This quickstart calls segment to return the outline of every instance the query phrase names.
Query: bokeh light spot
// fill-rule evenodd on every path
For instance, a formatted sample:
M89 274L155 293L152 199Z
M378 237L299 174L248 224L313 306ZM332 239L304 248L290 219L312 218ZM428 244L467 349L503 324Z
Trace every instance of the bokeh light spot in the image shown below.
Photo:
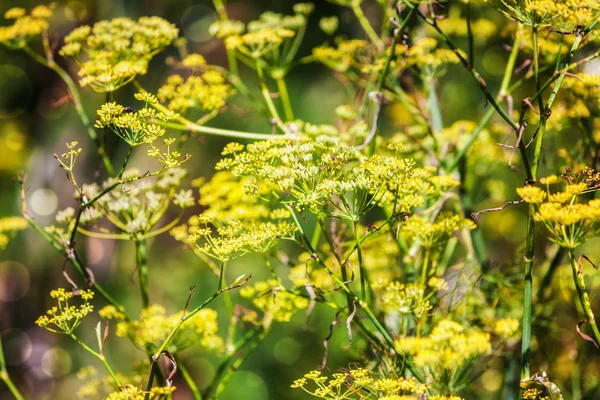
M12 366L17 366L26 362L31 356L33 347L30 337L23 331L16 329L9 329L2 332L2 340L6 364Z
M20 299L25 296L30 289L30 275L26 267L19 263L14 261L4 261L0 263L0 301L9 302L13 302Z
M61 348L55 347L45 352L41 360L41 367L44 373L49 376L55 378L59 378L67 375L71 371L72 363L71 357L67 351Z
M293 364L298 361L300 355L301 347L299 343L295 340L291 338L283 338L275 344L273 349L273 353L278 362L284 364L289 365Z
M55 212L58 204L58 200L55 192L49 189L41 188L38 189L32 194L30 202L31 202L31 209L37 214L41 216L47 216Z

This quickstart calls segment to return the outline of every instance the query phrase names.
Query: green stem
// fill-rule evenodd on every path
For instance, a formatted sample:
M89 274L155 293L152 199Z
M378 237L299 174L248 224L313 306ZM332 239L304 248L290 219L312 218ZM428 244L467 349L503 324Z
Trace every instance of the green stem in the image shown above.
M0 378L7 386L14 397L18 400L24 400L24 398L16 386L12 381L8 373L4 356L1 338L0 339Z
M273 138L273 135L269 134L246 132L224 129L214 128L205 126L201 126L181 116L176 119L181 124L173 123L167 123L165 127L183 131L188 131L215 136L253 140L267 140ZM170 111L166 107L158 103L152 105L158 110L164 112ZM134 85L139 91L146 92L137 81L134 81Z
M238 70L237 61L235 55L235 50L226 47L224 48L226 49L230 72L238 77ZM224 22L228 20L228 16L226 10L223 0L213 0L213 4L217 12L220 21Z
M469 58L469 64L472 68L475 66L474 59L474 40L471 21L471 5L470 1L465 1L465 7L466 21L468 38Z
M286 122L290 122L295 120L286 84L284 78L280 76L280 78L275 79L277 84L282 103L284 109L284 113L286 117Z
M261 90L262 95L269 111L272 117L274 123L285 133L285 127L284 127L276 107L272 100L270 92L268 88L260 60L256 61L256 69L259 79L259 83Z
M573 250L569 250L569 254L575 286L577 290L578 296L582 307L586 316L587 321L591 327L597 345L600 345L600 332L596 323L590 300L587 292L583 273L574 256Z
M356 246L359 266L360 273L361 295L361 299L366 302L366 278L367 278L366 274L366 270L363 261L362 253L361 244L358 233L358 221L353 221L353 227Z
M89 347L84 343L77 338L72 332L69 336L73 339L84 349L95 357L100 360L110 375L116 387L120 388L122 385L118 378L108 363L106 359L103 355L96 352Z
M445 42L455 54L474 80L479 86L487 100L503 119L516 131L520 128L517 124L498 103L494 97L490 94L482 77L477 70L470 65L468 60L464 56L463 54L443 31L439 27L435 21L426 16L410 0L402 0L405 5L416 12L422 20L435 29Z
M378 48L382 49L385 46L382 40L377 34L364 14L361 7L361 0L353 0L351 7L359 22L362 27L369 38Z
M563 258L566 252L566 249L562 247L559 247L556 252L550 263L547 271L542 279L541 283L535 296L536 302L542 302L546 301L546 294L551 287L551 283L558 266L560 266Z
M133 148L131 145L128 149L127 155L121 168L118 177L118 179L121 180L126 168L131 156L133 149Z
M202 396L197 386L193 380L189 372L183 363L184 362L178 361L177 366L178 370L180 370L194 398L194 400L202 400Z
M533 272L534 250L535 227L533 218L535 211L534 204L529 204L527 220L527 230L524 272L523 315L522 328L521 363L521 379L525 379L531 376L530 369L531 335L532 331L532 286Z
M136 258L138 274L142 304L142 308L146 309L149 305L148 276L148 262L147 243L145 239L139 239L135 240Z
M513 74L522 40L522 28L518 28L515 39L505 69L500 89L496 99L499 101L511 92L508 87ZM466 154L479 135L485 128L493 116L495 109L489 108L486 112L473 132L463 147L456 153L451 162L445 169L449 172L453 171L458 166L460 161ZM517 87L511 89L516 89Z
M39 63L51 69L57 73L65 83L68 88L76 110L82 122L87 129L89 137L93 140L97 147L98 153L102 159L108 174L114 177L114 169L106 153L103 145L88 117L84 110L78 88L67 72L52 60L50 61L41 56L27 46L24 47L24 51Z
M262 341L268 332L268 329L264 329L258 335L254 336L250 342L247 345L245 349L240 355L239 351L236 355L237 356L233 361L222 378L221 381L216 389L214 399L218 400L222 394L228 383L230 381L234 374L248 357L251 353Z

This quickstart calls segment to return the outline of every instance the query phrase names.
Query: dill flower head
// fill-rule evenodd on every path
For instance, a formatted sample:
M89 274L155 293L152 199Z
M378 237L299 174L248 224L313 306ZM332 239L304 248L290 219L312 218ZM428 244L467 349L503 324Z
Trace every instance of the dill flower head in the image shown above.
M236 92L226 81L224 76L219 72L215 70L207 70L199 75L194 68L194 73L186 78L179 75L172 75L168 77L164 85L160 87L157 93L158 99L162 102L168 104L168 108L172 110L183 114L190 109L195 109L206 112L217 110L223 108L226 104L227 100ZM183 60L183 64L193 64L189 56Z
M294 381L291 388L300 388L318 398L327 399L348 399L355 398L378 400L393 400L420 399L428 391L428 385L418 382L414 377L406 378L402 377L394 378L383 377L379 378L375 373L364 368L353 368L345 371L333 373L331 377L323 376L320 370L310 371L301 378Z
M556 30L565 32L570 31L579 26L587 26L597 19L600 14L600 6L597 1L593 0L486 0L494 7L500 11L509 18L527 26L534 27L539 27L550 26Z
M32 9L29 14L22 7L15 7L6 11L4 15L5 19L14 20L13 25L0 27L0 43L11 48L22 48L26 46L30 40L40 35L49 28L48 19L52 16L55 5L52 3L49 5L39 5Z
M410 356L415 366L430 375L435 387L457 389L461 382L453 380L458 379L474 365L474 361L483 356L488 355L491 351L490 334L478 331L467 329L457 322L449 320L440 320L427 336L413 337L403 337L395 340L396 350L399 355Z
M159 17L141 17L136 21L126 18L116 18L109 21L100 21L92 27L82 26L75 29L65 38L65 44L60 51L60 55L72 57L80 67L79 73L81 86L89 86L94 90L100 92L112 92L133 80L138 75L144 75L152 58L175 40L178 35L178 29L172 24Z
M146 352L155 352L173 329L181 320L182 312L168 315L163 307L158 305L152 305L142 311L140 320L127 322L118 322L116 336L129 338L135 346ZM205 308L196 313L187 323L182 325L169 345L167 349L172 354L194 345L198 345L208 350L214 351L222 349L223 342L218 333L217 312L209 308Z
M271 279L272 280L256 282L254 285L246 285L240 289L240 295L251 300L255 307L256 307L264 313L263 324L268 325L273 321L286 322L290 320L294 313L307 307L309 302L308 299L295 295L285 291L277 280Z
M545 188L530 185L516 189L519 196L526 202L534 205L536 209L535 220L543 223L546 227L551 239L561 246L572 249L584 243L600 233L600 199L589 199L585 194L594 192L600 188L600 182L598 173L592 169L585 169L572 175L565 174L559 186L559 179L555 176L541 178L540 182Z
M80 305L73 305L73 293L62 288L50 291L50 296L57 301L57 306L52 307L45 315L39 317L36 322L37 325L55 333L70 334L79 326L85 317L93 311L93 306L88 302L93 298L94 294L91 290L84 290L80 291L79 295L82 301Z

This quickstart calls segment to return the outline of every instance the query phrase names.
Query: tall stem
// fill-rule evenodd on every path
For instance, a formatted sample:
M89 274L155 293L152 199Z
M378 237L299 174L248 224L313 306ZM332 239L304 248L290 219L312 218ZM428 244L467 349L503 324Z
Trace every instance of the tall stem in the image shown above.
M122 385L120 381L108 363L104 355L98 353L93 350L88 346L80 340L72 333L69 336L74 340L84 349L95 357L100 360L111 377L116 387L120 388Z
M521 379L527 379L530 375L530 357L531 337L532 327L531 329L532 313L532 288L533 272L535 227L533 218L535 211L534 204L529 204L527 220L527 230L524 272L523 312L522 333L521 360Z
M363 261L361 245L358 233L358 222L353 220L353 225L354 235L356 246L359 266L361 283L361 300L366 301L366 270Z
M591 327L597 345L600 345L600 332L596 323L590 300L587 292L583 273L575 258L574 251L570 249L569 253L574 281L578 296L588 323Z
M142 302L142 307L146 309L149 305L148 278L148 264L147 247L147 243L145 239L140 239L135 241L136 257L140 289L141 296Z
M378 48L382 49L385 46L382 40L375 31L368 20L364 14L360 5L362 1L358 0L354 0L351 7L359 22L362 27L369 38Z
M109 175L114 177L114 169L105 151L103 143L98 136L83 107L79 91L74 82L66 71L53 61L46 59L38 54L30 48L26 46L24 49L26 53L39 63L51 69L57 73L65 83L68 88L76 110L82 122L87 129L89 137L93 140L96 145L99 154Z
M7 371L3 350L1 338L0 339L0 378L7 386L14 397L18 400L25 400L16 386L12 381Z
M179 361L177 364L178 370L180 370L194 398L194 400L202 400L202 396L198 388L186 367L185 366L183 362Z
M287 88L287 86L283 77L281 77L276 79L276 81L278 88L287 122L290 122L294 120L294 114L292 109L290 100Z
M133 148L131 145L128 149L128 151L126 157L122 166L119 173L118 178L119 180L123 178L122 177L126 169L128 163L130 159L133 149Z

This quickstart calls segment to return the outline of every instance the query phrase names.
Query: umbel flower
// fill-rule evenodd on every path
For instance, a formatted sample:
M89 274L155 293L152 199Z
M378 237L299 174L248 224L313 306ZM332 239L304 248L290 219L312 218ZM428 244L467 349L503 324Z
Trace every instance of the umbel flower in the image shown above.
M563 181L555 175L541 178L540 183L546 188L530 185L516 189L519 196L526 202L534 205L536 212L534 219L544 224L550 234L550 239L554 241L561 246L570 249L574 249L600 233L600 199L594 198L590 199L585 195L600 189L600 178L597 172L591 169L586 169L572 176L566 175Z
M0 27L0 42L10 48L24 48L30 40L42 34L48 27L48 19L52 16L54 7L54 2L47 6L43 5L35 6L28 15L25 9L18 7L12 8L6 11L4 15L5 19L14 20L13 25Z
M173 42L178 37L178 30L174 25L159 17L141 17L137 21L127 18L117 18L107 21L101 21L92 26L82 26L75 29L65 38L65 44L60 51L60 55L72 57L80 66L79 74L81 86L89 86L94 90L100 92L112 92L133 80L138 75L144 75L147 71L150 60L158 53Z
M93 298L94 294L91 290L81 290L80 297L83 302L79 305L72 305L73 293L61 288L50 291L50 296L57 301L57 305L48 310L46 315L40 316L36 322L37 325L46 329L52 332L70 335L81 323L86 316L93 311L93 306L88 302Z
M588 26L597 19L600 14L600 4L595 0L485 0L509 18L528 26L533 27L541 27L550 26L556 30L565 32L570 31L580 26Z

